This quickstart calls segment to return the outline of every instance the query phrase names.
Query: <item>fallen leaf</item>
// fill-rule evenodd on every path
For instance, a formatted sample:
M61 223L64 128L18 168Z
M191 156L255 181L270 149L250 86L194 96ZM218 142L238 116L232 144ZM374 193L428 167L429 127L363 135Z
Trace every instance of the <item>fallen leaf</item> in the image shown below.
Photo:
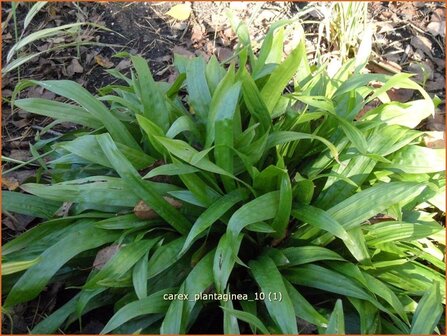
M14 178L9 178L3 177L2 180L2 186L6 187L9 191L11 191L16 190L19 186L19 182Z
M230 48L222 47L218 47L216 50L217 57L220 62L222 62L228 59L233 56L233 52Z
M5 33L7 34L3 34L2 37L2 41L5 42L10 42L12 41L12 37L11 33Z
M420 62L416 62L410 64L407 71L415 75L412 79L417 82L422 83L427 80L431 78L433 78L433 71L429 65L428 63Z
M10 155L9 153L9 158L16 160L22 161L26 161L30 159L30 156L29 151L25 150L11 150Z
M183 21L188 19L191 14L192 10L191 7L191 3L187 2L188 3L180 4L176 5L172 7L171 8L166 14L177 20Z
M113 245L108 246L98 251L98 252L93 263L93 268L95 268L99 270L103 268L108 261L119 251L121 247L117 244L113 244Z
M34 170L17 170L2 176L3 179L7 178L8 179L12 179L18 181L19 185L23 184L25 181L31 177L34 177L36 173Z
M441 148L445 148L445 133L441 131L430 131L428 132L423 132L427 135L423 137L426 147L437 149Z
M437 73L435 74L435 78L432 80L427 81L426 86L426 90L431 92L436 91L444 90L445 88L445 78L441 75Z
M194 57L194 53L187 49L183 47L179 46L175 46L172 51L174 55L175 54L178 54L182 56L184 56L190 58Z
M14 216L10 215L9 215L1 221L4 225L12 230L17 232L24 231L26 228L36 217L20 214L14 214Z
M71 63L68 67L67 65L67 74L70 78L71 77L76 73L83 73L84 69L83 68L80 64L78 60L75 58L73 59L72 59Z
M110 68L114 66L114 63L109 60L109 59L105 57L100 55L96 55L95 58L96 63L102 67L105 68Z
M438 108L435 110L435 114L433 118L433 116L429 116L427 119L427 123L426 124L427 130L432 131L445 131L445 113L443 112Z
M432 47L432 43L429 39L424 36L420 35L412 37L410 42L412 46L423 51L427 56L432 56L432 50L431 52Z
M124 59L120 61L116 67L116 70L123 70L129 68L131 65L131 60L129 59Z
M134 213L138 218L143 219L154 219L159 217L159 215L149 206L143 201L141 199L134 208ZM165 200L174 207L179 209L182 205L182 203L172 198L168 197L164 197Z
M397 89L393 88L389 90L388 89L387 93L391 101L395 101L403 103L408 102L412 97L414 93L414 91L409 89Z
M195 43L200 41L203 40L206 34L205 33L205 29L199 24L194 24L192 28L191 41Z
M438 36L445 37L446 33L445 34L446 26L446 25L444 21L442 22L432 21L434 22L430 22L427 26L427 30L434 36Z

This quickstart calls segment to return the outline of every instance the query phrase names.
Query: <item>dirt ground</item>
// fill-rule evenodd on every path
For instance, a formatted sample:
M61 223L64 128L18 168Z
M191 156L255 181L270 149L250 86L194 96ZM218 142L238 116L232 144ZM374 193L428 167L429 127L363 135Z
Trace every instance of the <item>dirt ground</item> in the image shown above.
M174 53L190 56L201 55L206 58L216 55L221 62L232 56L236 38L225 12L230 9L236 17L250 22L251 40L258 44L271 24L277 20L301 15L306 33L310 59L312 60L317 49L318 22L323 19L322 13L317 10L309 10L311 5L320 3L264 2L190 2L191 13L186 20L177 20L167 14L174 4L169 2L130 2L126 3L74 2L49 3L33 19L27 29L23 31L24 19L33 3L20 3L17 9L15 23L10 2L2 2L2 67L8 66L7 55L16 41L16 34L25 36L42 29L77 22L90 22L107 27L109 31L94 26L84 26L78 31L37 41L22 50L21 55L38 52L43 53L16 69L2 75L2 155L10 159L24 161L31 159L29 144L39 137L59 135L74 129L74 125L64 123L56 125L48 130L44 128L52 122L48 118L38 117L17 109L12 110L9 103L16 85L22 78L43 79L68 79L77 81L95 95L101 87L116 81L105 70L115 68L122 71L129 71L130 63L127 59L113 57L117 52L124 51L141 55L149 61L155 79L172 82L176 75L172 62ZM445 128L445 2L370 2L368 12L369 19L376 25L373 43L373 57L367 68L372 72L391 74L402 72L409 72L415 75L414 79L423 85L432 97L437 96L440 100L436 115L421 126L425 130L443 132ZM4 319L3 333L25 333L34 325L61 305L67 299L58 294L64 284L57 284L50 287L35 301L20 306L12 313L13 331L9 319ZM25 216L13 216L3 215L2 237L3 241L9 240L33 225L36 219ZM17 190L21 184L35 179L35 166L29 165L3 176L2 190ZM86 334L99 332L111 311L92 311L86 318L81 331L76 324L71 332ZM37 88L31 88L21 93L21 97L41 97L58 100L53 94ZM412 93L407 90L394 90L392 99L404 102L412 99ZM51 52L56 47L75 42L89 42L93 45L57 49ZM333 52L333 44L323 39L320 47L327 52ZM3 161L3 172L16 165ZM442 146L444 142L441 135L432 146Z

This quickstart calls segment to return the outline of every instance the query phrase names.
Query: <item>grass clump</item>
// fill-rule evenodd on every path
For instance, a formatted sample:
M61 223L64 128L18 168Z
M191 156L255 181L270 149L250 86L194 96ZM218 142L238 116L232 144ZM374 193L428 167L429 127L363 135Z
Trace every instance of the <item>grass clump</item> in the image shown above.
M207 64L202 57L189 59L177 55L174 62L179 74L175 83L155 82L144 58L128 54L134 66L130 78L114 70L108 72L123 83L104 87L97 98L72 81L22 81L16 91L37 85L68 99L69 103L34 98L14 100L14 104L23 110L80 125L81 129L34 144L35 151L51 156L34 182L20 186L27 193L3 192L3 210L43 217L45 221L3 246L3 267L9 266L3 281L5 310L33 299L51 282L60 281L77 290L70 300L34 327L31 332L43 334L69 329L87 313L102 306L114 308L101 333L181 333L196 332L297 334L304 327L320 333L418 334L437 332L445 295L444 229L434 218L433 208L445 211L442 200L445 187L444 151L425 147L422 132L414 128L434 111L434 104L426 92L405 74L391 76L362 73L366 58L347 61L334 76L328 76L325 67L312 68L307 61L303 38L285 60L281 60L283 46L277 38L284 25L276 24L269 31L257 56L252 51L243 26L238 29L241 39L237 61L224 68L213 56ZM419 91L420 99L406 103L390 102L385 92L394 86ZM365 114L361 113L372 101L380 103Z

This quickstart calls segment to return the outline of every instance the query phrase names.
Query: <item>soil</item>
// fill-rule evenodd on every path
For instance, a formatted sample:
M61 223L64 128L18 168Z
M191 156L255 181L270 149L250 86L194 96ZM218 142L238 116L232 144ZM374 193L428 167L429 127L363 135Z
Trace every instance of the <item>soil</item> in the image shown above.
M105 71L115 67L129 73L130 62L123 58L113 57L117 52L124 51L142 56L148 60L152 73L157 80L172 82L176 74L172 64L173 52L188 56L201 55L206 58L216 55L221 62L231 56L236 42L236 37L230 27L225 11L230 8L238 18L252 21L250 34L254 43L260 40L272 22L295 15L307 7L309 3L273 2L237 2L233 3L217 2L192 2L192 15L182 22L165 15L175 3L165 2L110 2L58 2L49 4L36 15L24 35L43 29L80 21L91 22L107 27L110 31L84 26L78 35L62 35L36 42L24 49L22 54L47 50L52 47L72 42L79 38L97 45L75 48L64 48L43 54L22 65L19 72L15 70L2 75L2 155L14 159L24 161L30 159L29 144L34 142L37 136L44 138L62 134L77 128L69 123L58 124L46 132L43 128L52 122L47 118L37 117L18 109L11 109L10 100L15 87L21 78L46 79L68 79L77 81L94 94L103 86L117 81ZM441 100L436 115L421 127L427 130L444 132L445 126L445 22L445 3L439 2L370 2L369 15L377 27L375 36L373 61L369 65L370 71L390 74L403 71L414 73L416 80L424 84L431 96L438 96ZM3 333L26 333L45 316L49 314L69 299L63 283L55 283L34 301L19 306L12 312L13 328L8 318L4 318ZM2 65L7 65L6 56L15 42L14 20L11 14L11 3L2 2L2 20L5 24L2 30ZM7 241L36 224L38 220L24 216L3 215L2 240ZM71 329L72 333L97 334L113 311L101 309L87 314L82 329L75 322ZM19 190L20 184L35 180L36 166L29 165L3 177L2 189L7 190ZM17 9L18 34L21 34L24 19L33 3L20 3ZM20 97L42 97L52 99L59 99L52 94L32 87L22 92ZM316 45L317 24L304 24L309 46ZM398 90L393 93L396 100L407 101L413 98L406 91ZM319 20L320 14L314 11L303 16L303 20ZM3 172L17 164L3 163ZM331 41L324 41L327 53L331 51Z

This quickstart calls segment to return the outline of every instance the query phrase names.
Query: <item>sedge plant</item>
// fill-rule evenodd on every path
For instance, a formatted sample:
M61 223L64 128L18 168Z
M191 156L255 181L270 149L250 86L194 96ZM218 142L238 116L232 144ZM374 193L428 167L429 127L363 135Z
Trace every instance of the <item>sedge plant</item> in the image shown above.
M185 334L194 332L237 334L298 334L305 325L320 333L410 334L439 333L445 295L444 230L434 216L445 211L444 149L427 148L423 141L424 132L414 128L435 111L431 97L405 74L389 75L363 73L367 57L349 60L331 78L324 67L309 67L303 38L283 61L282 46L276 38L286 23L273 24L256 56L246 35L242 36L237 59L225 68L215 59L175 57L174 63L179 74L174 83L155 82L146 61L139 56L120 54L133 62L131 77L109 69L121 84L105 86L95 97L75 82L63 80L21 81L15 92L37 85L67 99L63 102L36 98L16 99L13 105L26 111L79 125L79 129L34 143L34 150L49 157L39 169L35 183L22 184L22 192L3 192L3 210L41 217L41 223L2 246L4 311L34 299L51 283L62 282L72 296L62 305L32 328L31 333L47 334L77 330L85 315L103 306L111 312L101 333ZM389 101L386 91L395 87L416 90L419 99L405 103ZM372 101L380 103L365 114L360 113Z

